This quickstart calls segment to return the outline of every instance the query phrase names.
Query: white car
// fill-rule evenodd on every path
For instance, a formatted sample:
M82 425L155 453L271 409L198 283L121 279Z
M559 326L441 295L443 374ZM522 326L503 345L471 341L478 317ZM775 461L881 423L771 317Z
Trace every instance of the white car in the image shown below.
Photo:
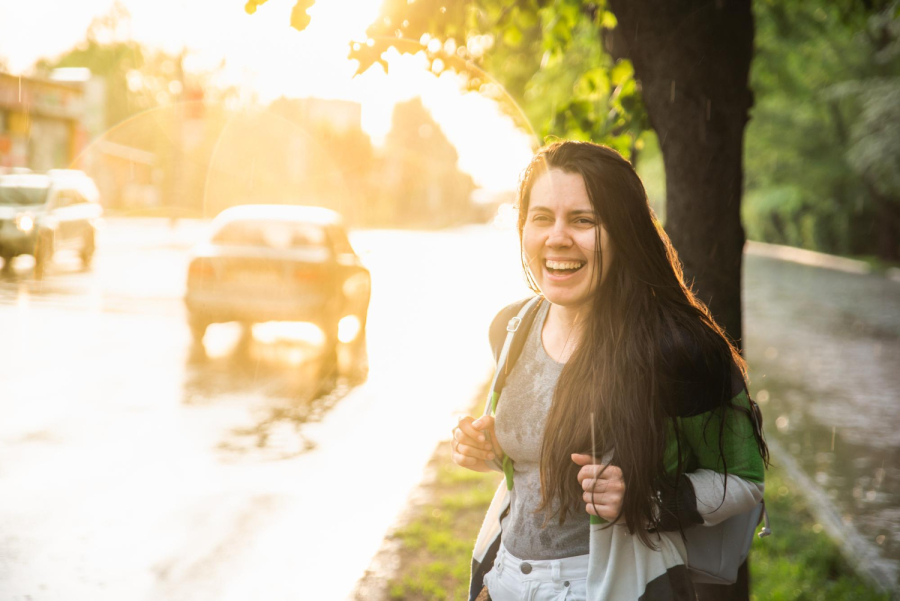
M352 315L358 319L359 329L353 343L364 346L366 318L370 295L370 274L351 246L339 214L325 208L278 205L242 205L225 210L213 221L209 238L195 248L189 266L185 300L190 328L196 341L201 341L208 326L213 323L237 321L246 324L274 321L301 321L316 323L326 335L325 361L337 365L338 323L345 317Z

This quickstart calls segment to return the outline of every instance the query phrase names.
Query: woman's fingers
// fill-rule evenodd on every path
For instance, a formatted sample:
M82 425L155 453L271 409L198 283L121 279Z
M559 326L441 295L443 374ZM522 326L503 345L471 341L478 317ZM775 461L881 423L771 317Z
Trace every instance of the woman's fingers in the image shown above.
M451 457L455 464L466 467L476 467L484 461L493 460L496 456L486 435L473 425L476 420L468 416L460 419L458 425L454 430L453 439L451 443Z
M599 481L608 480L622 480L622 473L620 468L610 465L584 465L579 471L577 477L579 482L582 483L587 480L596 479Z
M599 494L607 493L620 492L624 490L624 484L620 481L613 481L601 480L587 479L582 482L582 489L586 492L591 492Z
M477 447L462 443L458 443L456 446L456 452L467 457L471 457L484 460L490 460L494 459L494 452L483 450Z
M458 426L455 430L455 439L472 446L478 446L483 449L489 450L491 445L486 435L473 425L476 420L469 416L465 416L459 420ZM463 440L462 437L468 438L468 440Z

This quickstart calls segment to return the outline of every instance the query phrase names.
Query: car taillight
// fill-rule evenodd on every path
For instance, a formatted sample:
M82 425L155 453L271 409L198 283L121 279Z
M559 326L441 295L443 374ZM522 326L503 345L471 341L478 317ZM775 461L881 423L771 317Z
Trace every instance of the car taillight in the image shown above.
M301 267L295 268L293 276L296 281L311 281L320 279L322 274L321 270L308 268L309 267Z
M192 279L211 279L215 274L212 265L207 261L198 260L192 263L189 268L189 277Z

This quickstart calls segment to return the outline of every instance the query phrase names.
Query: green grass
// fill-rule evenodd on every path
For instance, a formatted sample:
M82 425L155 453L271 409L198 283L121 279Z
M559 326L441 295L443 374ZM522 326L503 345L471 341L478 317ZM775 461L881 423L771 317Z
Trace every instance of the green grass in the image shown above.
M424 484L426 502L414 508L410 522L392 535L400 542L400 568L387 587L391 599L417 601L467 598L472 547L484 515L502 476L497 473L480 474L457 467L450 460L448 443L441 443L429 465L436 475L434 481ZM766 499L773 535L764 539L755 538L750 560L751 578L751 599L758 601L854 601L889 600L888 595L878 593L857 576L841 555L837 547L812 517L800 492L788 482L783 471L773 464L767 474Z
M751 582L751 599L759 601L852 601L889 600L889 595L877 593L858 576L842 556L837 546L810 514L800 491L787 480L783 471L773 464L766 476L766 504L771 523L772 536L754 540L750 558ZM777 457L772 461L777 464Z
M388 586L390 599L416 600L467 599L472 547L486 510L502 477L499 473L482 474L459 468L450 460L448 443L442 443L432 459L431 468L436 471L435 481L424 485L429 502L415 508L413 520L393 534L400 542L401 569Z

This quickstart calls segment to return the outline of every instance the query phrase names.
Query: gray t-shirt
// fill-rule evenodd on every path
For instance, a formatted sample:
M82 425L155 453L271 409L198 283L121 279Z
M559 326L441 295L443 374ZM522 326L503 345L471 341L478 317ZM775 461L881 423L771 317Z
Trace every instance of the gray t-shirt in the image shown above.
M559 376L564 365L555 361L546 353L541 340L541 333L550 306L550 302L542 302L519 358L508 376L497 404L495 430L501 447L514 461L514 485L511 493L509 514L501 521L503 544L512 555L520 559L547 560L589 554L589 515L584 511L569 512L563 525L559 525L558 514L554 511L544 527L545 512L535 513L541 501L540 476L540 454L547 417Z

